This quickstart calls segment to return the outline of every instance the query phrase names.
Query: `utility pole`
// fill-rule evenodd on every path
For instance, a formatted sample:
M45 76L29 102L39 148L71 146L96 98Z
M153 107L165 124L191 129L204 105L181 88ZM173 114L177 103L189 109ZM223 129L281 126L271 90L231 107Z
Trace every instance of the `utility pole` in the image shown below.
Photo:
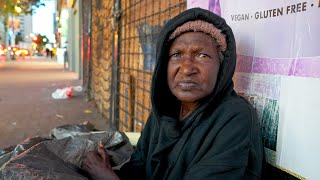
M9 41L8 34L9 33L8 28L9 30L8 16L5 16L5 20L4 18L5 24L4 22L5 26L5 46L7 50L6 55L6 60L9 60L10 58L10 51L8 49L9 45Z
M12 23L12 27L11 42L11 46L12 56L12 60L15 60L15 51L13 49L15 45L15 27L14 29L15 23L15 16L13 15L11 15L12 19L11 18Z

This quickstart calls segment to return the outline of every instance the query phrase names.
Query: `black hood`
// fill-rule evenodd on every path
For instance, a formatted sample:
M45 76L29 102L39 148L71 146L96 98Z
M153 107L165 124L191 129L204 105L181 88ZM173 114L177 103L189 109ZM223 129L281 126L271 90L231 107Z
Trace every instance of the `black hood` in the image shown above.
M168 54L170 45L168 41L170 34L179 26L189 21L202 20L210 23L220 30L226 36L227 48L224 54L224 59L221 64L215 88L211 94L200 107L207 106L210 104L214 107L220 103L223 98L229 95L233 92L233 83L232 78L235 70L236 60L236 49L234 36L232 31L223 18L207 10L196 8L195 8L184 11L166 23L160 32L157 43L157 62L153 76L152 83L151 98L153 111L156 115L161 117L162 115L173 116L173 112L179 112L180 104L176 97L172 95L167 83L167 76Z

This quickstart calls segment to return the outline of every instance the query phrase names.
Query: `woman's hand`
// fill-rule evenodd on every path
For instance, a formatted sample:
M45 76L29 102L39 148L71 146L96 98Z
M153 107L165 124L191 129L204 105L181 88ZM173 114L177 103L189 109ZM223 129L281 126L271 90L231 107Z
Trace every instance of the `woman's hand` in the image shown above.
M119 180L119 178L114 172L112 169L109 156L105 151L103 147L99 145L98 148L98 152L90 151L85 157L82 162L81 167L84 171L88 173L92 179L97 180L102 180L106 179L111 180Z

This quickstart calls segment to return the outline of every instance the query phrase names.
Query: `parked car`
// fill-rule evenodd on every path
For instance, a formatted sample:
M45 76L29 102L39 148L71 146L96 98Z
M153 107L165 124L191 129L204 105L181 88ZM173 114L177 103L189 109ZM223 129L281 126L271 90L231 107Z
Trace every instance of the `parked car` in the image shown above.
M10 52L11 56L18 55L16 53L19 49L19 47L17 46L11 46L9 47L10 49L8 50L11 50L11 54Z
M5 56L7 51L5 47L2 45L0 45L0 56Z
M34 51L34 53L32 54L39 56L44 56L46 54L42 51Z
M23 56L21 57L26 56L30 56L31 54L29 49L21 48L23 49L18 49L15 54L18 56Z

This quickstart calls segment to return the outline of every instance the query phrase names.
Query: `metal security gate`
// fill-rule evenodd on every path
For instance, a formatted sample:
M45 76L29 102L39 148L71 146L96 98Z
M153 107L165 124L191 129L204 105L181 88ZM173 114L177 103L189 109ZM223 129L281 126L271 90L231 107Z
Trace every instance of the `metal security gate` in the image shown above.
M82 74L83 82L82 86L87 90L89 81L89 62L91 54L91 48L90 50L91 44L91 40L90 36L91 32L91 2L87 1L82 1L81 4L82 12L80 20L81 22L80 21L81 28L80 26L81 34L80 38L81 42L81 58L83 63L82 64Z
M115 59L114 74L117 74L116 81L113 85L114 89L112 93L115 97L116 102L114 104L113 112L116 112L115 118L119 131L129 131L140 132L144 126L151 110L150 91L152 75L156 61L156 43L159 31L166 22L170 19L186 9L186 0L121 0L121 16L118 29L119 35L116 33L115 37L120 39L118 41L118 54Z

